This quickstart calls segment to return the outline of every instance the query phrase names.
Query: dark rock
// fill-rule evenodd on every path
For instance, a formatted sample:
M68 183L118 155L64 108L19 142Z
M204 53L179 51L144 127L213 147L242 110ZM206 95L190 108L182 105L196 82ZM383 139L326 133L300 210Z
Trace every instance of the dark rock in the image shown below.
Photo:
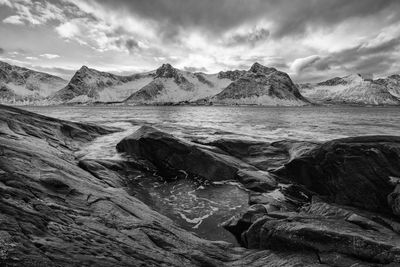
M235 70L233 71L222 71L218 73L218 78L221 79L229 79L233 81L237 80L239 78L247 72L244 70Z
M374 229L367 229L363 226L353 222L349 218L346 220L330 217L314 216L305 214L303 215L283 214L281 218L274 218L269 214L255 222L244 235L244 240L246 240L246 246L250 248L259 248L281 250L312 250L321 253L337 253L342 254L369 262L385 264L396 262L399 263L400 244L399 236L393 232L387 231L378 231Z
M190 175L199 176L211 180L236 180L236 173L240 166L240 162L228 162L229 157L225 155L217 154L185 141L176 138L169 134L160 131L150 126L143 126L137 131L128 137L124 138L121 142L116 145L119 152L125 152L133 156L147 159L162 171L163 176Z
M237 240L239 244L244 245L244 243L242 240L242 234L253 224L259 219L267 215L270 210L271 212L271 206L268 206L260 204L255 204L250 207L247 211L242 214L239 214L220 224L227 230L233 234Z
M258 168L258 169L266 171L280 167L293 158L298 157L302 154L315 147L318 143L299 141L293 141L289 140L270 143L252 141L229 139L220 139L206 144L215 146L235 157L240 159L245 162Z
M257 251L235 248L225 242L212 242L201 239L179 228L169 219L152 210L125 190L124 186L126 182L124 178L128 171L141 173L141 163L124 163L117 161L98 161L82 160L79 165L73 153L74 149L99 136L116 130L53 119L17 109L0 106L0 258L0 266L247 266L265 266L266 262L271 266L317 266L319 262L315 254L291 252Z
M323 144L296 158L287 163L284 168L277 171L276 174L285 176L292 181L302 184L309 189L321 195L328 197L330 201L340 204L353 206L368 210L380 212L388 212L392 210L397 214L398 206L396 200L396 193L392 194L389 198L390 205L388 205L388 195L394 191L395 186L392 181L393 177L400 177L400 138L387 136L366 136L334 140Z
M125 152L132 156L146 159L156 166L164 177L168 177L172 178L192 176L206 179L211 181L226 180L237 180L243 183L247 188L258 191L266 191L275 188L277 184L272 175L261 171L233 157L211 147L203 146L176 138L169 134L160 131L152 127L146 126L142 126L138 131L122 140L117 146L117 150L121 152Z

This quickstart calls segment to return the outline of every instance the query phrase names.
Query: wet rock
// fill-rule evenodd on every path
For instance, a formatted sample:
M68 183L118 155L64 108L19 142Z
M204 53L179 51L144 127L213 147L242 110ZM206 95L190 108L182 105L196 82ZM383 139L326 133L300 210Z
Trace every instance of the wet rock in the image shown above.
M140 166L114 161L98 161L82 160L79 164L73 152L80 146L102 134L109 133L115 130L53 119L13 108L0 105L0 266L246 266L265 266L266 262L271 266L290 266L294 265L319 266L319 261L315 254L249 250L242 248L236 248L224 242L211 242L200 238L178 227L169 219L152 210L136 198L130 195L124 186L127 173L141 172Z
M245 213L239 214L224 222L220 225L223 227L234 235L237 240L239 244L244 245L242 238L242 233L248 230L249 227L259 219L267 215L269 210L271 211L272 207L271 206L267 207L261 204L257 204L251 206Z
M267 172L262 171L258 170L239 170L237 173L238 179L242 184L246 185L247 188L258 192L266 192L270 190L272 190L277 187L278 183L276 182L275 177Z
M399 263L400 245L398 236L393 235L386 235L381 232L367 231L362 227L344 220L333 219L321 217L296 216L283 219L272 219L268 218L262 219L263 223L257 222L263 226L255 227L251 226L246 233L246 237L249 248L300 249L308 249L315 250L319 252L332 252L344 254L371 262L380 263L385 264L395 262ZM253 236L257 236L258 240L250 240Z
M290 160L303 154L317 145L317 143L310 142L294 141L289 140L270 143L252 141L229 139L220 139L206 144L217 147L231 155L242 160L243 161L258 168L258 169L266 171L278 168L290 161Z
M156 166L164 177L177 178L175 177L185 178L188 176L193 176L203 178L211 181L228 180L237 180L243 183L247 188L257 191L266 191L275 188L277 184L273 176L266 172L263 172L252 166L215 148L197 144L182 140L149 126L142 126L138 131L127 137L117 144L117 150L128 154L137 158L144 158Z
M368 210L380 212L388 212L393 211L396 215L399 211L396 191L389 196L396 188L392 181L393 177L400 177L400 138L388 136L366 136L334 140L323 144L292 160L275 173L298 183L302 184L309 189L323 196L328 197L330 201L340 204L357 207Z

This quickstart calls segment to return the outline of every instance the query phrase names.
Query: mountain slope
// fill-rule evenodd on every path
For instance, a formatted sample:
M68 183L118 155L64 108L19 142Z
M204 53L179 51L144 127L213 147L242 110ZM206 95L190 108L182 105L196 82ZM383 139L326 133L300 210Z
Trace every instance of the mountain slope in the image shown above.
M67 102L72 103L81 102L104 101L102 102L119 101L124 99L134 91L140 89L145 84L151 81L153 74L149 73L140 74L128 76L121 76L99 71L82 66L75 74L70 81L67 86L55 93L51 98L53 101L60 102Z
M305 84L299 85L301 93L307 98L312 101L319 103L348 104L357 104L380 105L398 105L400 102L395 96L390 93L386 85L372 80L364 79L360 74L354 74L343 77L338 77L322 82L315 84Z
M125 103L161 103L189 101L194 101L203 98L212 96L218 93L232 81L227 77L221 77L220 75L216 74L193 73L179 70L173 67L169 64L164 64L156 70L154 80L149 83L126 99Z
M375 81L375 82L383 85L387 87L388 91L394 96L398 98L400 98L400 75L392 75L388 77L383 79L379 79Z
M0 101L4 103L41 100L55 92L66 85L68 82L61 78L50 74L39 72L25 68L12 65L0 61Z
M289 76L289 75L274 68L268 68L258 63L254 63L250 70L233 75L237 78L220 93L213 97L210 101L222 104L246 104L269 105L304 105L309 102L299 93L298 89Z

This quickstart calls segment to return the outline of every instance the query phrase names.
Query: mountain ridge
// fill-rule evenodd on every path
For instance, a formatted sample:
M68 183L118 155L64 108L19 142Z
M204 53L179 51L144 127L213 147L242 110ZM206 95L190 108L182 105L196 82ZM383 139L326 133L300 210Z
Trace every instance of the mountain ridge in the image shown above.
M69 82L57 76L46 73L33 70L26 68L13 65L6 62L0 61L0 102L31 101L38 100L49 96L68 83Z
M247 70L231 70L210 74L180 70L167 63L152 71L124 76L101 71L83 65L73 76L69 81L53 75L13 65L0 61L0 102L10 104L74 104L109 103L114 102L131 105L146 104L185 104L208 105L212 104L231 105L258 105L277 106L307 105L311 103L324 104L394 105L400 105L400 75L396 74L375 80L369 79L360 74L352 74L315 83L294 84L289 74L256 62Z
M337 77L318 83L314 83L298 84L299 88L302 95L310 100L310 101L322 104L341 104L374 105L400 105L400 87L400 81L397 85L389 77L376 80L368 79L359 74L353 74L342 77ZM396 88L399 93L397 96L391 92L396 92ZM388 88L391 84L393 88Z

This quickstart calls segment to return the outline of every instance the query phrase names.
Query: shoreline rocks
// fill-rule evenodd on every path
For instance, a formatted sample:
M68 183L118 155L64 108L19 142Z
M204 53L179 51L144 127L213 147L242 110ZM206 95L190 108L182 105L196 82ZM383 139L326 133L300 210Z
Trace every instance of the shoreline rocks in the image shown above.
M375 136L340 139L320 144L296 141L268 143L233 140L221 140L208 144L198 144L180 139L151 127L143 127L120 142L117 147L118 151L128 153L132 160L78 160L74 152L97 137L117 131L116 129L63 121L0 105L0 265L17 266L35 265L42 266L239 266L395 266L400 264L400 237L399 200L400 190L397 179L400 169L400 137ZM129 192L129 176L138 176L146 180L146 172L157 173L166 179L199 177L213 181L235 180L244 184L249 195L250 209L224 223L223 227L233 233L243 247L236 247L225 242L205 240L179 227L170 219L153 210Z
M88 161L79 165L74 153L78 148L97 137L117 130L53 119L14 108L0 105L0 265L11 266L199 266L264 266L267 261L272 266L286 266L295 264L310 265L318 265L318 259L313 255L304 255L300 253L275 252L270 250L258 251L235 247L225 242L213 242L202 239L178 227L168 218L154 211L126 191L124 178L125 164ZM133 171L141 172L140 166L132 166Z

